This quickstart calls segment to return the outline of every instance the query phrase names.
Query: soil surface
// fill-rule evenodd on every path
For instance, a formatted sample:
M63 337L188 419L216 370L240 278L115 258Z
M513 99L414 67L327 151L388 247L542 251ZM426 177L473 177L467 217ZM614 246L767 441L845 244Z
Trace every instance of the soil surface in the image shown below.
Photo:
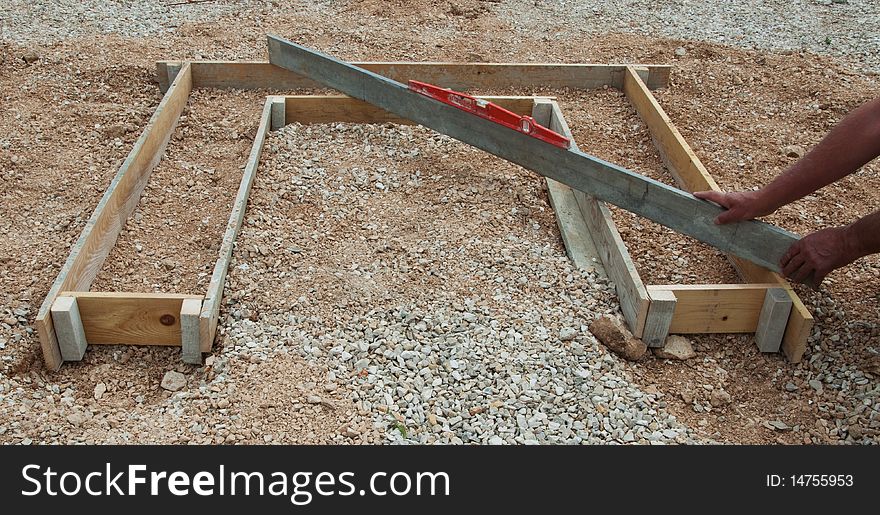
M275 33L348 60L672 63L671 85L653 93L722 189L758 188L793 163L792 145L807 151L848 112L880 92L877 76L853 63L880 62L874 54L836 58L799 50L775 50L633 34L576 32L574 19L529 27L502 2L468 0L433 2L355 0L342 2L232 2L212 14L210 2L179 13L146 18L136 35L102 21L65 32L61 21L41 39L0 32L0 259L0 442L21 444L89 442L308 443L400 441L491 442L663 441L754 443L877 443L880 433L880 257L867 257L829 275L819 292L795 287L817 321L802 363L758 352L752 335L702 335L690 337L698 356L690 360L626 362L604 352L581 327L616 304L606 285L570 269L540 177L463 146L415 146L405 139L412 129L324 126L309 137L327 144L311 148L300 125L270 136L227 282L217 344L203 367L181 365L177 348L92 346L81 363L68 363L56 374L45 372L33 323L37 310L94 208L162 98L155 79L155 61L169 59L266 60L265 33ZM196 89L165 154L94 284L93 290L202 293L206 286L266 93ZM468 376L454 381L425 361L451 399L425 399L390 346L387 358L359 368L355 340L349 364L330 351L356 327L362 336L372 322L396 334L399 324L457 324L476 315L474 335L496 322L514 342L476 348L465 357L442 354L442 360L469 360ZM620 91L511 91L501 87L491 93L556 95L581 149L672 185L643 123ZM646 284L737 282L736 274L718 251L615 208L614 217ZM880 206L880 164L876 163L765 218L798 234L850 222ZM565 355L578 364L558 384L537 374L530 386L546 404L495 404L505 391L491 374L523 376L556 367L544 354L574 352L560 339L570 326L587 354ZM324 170L348 188L363 180L372 193L347 209L330 197L304 203L300 195L334 191L332 183L305 189L307 160L329 151L339 153ZM621 397L591 403L578 374L595 364ZM348 153L332 142L336 130L342 143L378 137L386 154ZM527 344L538 342L544 326L554 337L520 356L489 359L527 335ZM173 393L158 386L166 371L184 372L188 386ZM498 390L454 403L454 387ZM38 2L13 4L14 16L29 16L49 6ZM500 277L510 298L492 301L490 285ZM632 433L645 410L653 411L652 430ZM375 183L396 180L401 190L380 196ZM298 169L284 169L284 156L299 158ZM414 147L431 159L402 159ZM858 21L842 18L851 32L859 30ZM519 305L522 313L501 313L502 308ZM426 353L426 344L401 351ZM400 314L403 304L419 317ZM432 320L433 309L449 321ZM399 326L401 343L411 337ZM379 208L376 221L364 215Z

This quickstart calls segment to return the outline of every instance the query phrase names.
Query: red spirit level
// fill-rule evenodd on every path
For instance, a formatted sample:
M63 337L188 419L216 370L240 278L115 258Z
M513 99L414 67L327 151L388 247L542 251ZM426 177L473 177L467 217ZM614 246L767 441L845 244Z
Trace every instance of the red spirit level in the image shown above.
M499 106L491 102L446 88L441 88L437 86L417 81L409 80L409 89L416 92L520 132L561 148L569 149L571 143L568 138L540 125L531 116L522 116Z

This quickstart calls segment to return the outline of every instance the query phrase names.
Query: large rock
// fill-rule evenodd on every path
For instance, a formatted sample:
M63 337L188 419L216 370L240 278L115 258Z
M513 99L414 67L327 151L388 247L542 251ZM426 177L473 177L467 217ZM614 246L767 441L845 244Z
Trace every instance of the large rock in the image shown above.
M805 149L798 145L787 145L782 150L783 154L790 158L801 158L805 153Z
M32 50L28 50L22 54L21 59L27 64L31 64L38 61L40 59L40 55L36 52Z
M665 359L685 360L695 357L696 354L692 347L691 342L686 338L677 335L673 335L666 338L664 347L658 347L653 349L655 355L660 358Z
M176 371L169 371L164 376L161 382L161 387L166 390L175 392L186 386L186 378L184 374Z
M634 337L632 334L618 318L606 315L595 320L589 327L590 332L602 343L615 353L626 359L635 361L643 358L648 347L639 339Z
M709 400L711 405L716 408L725 406L732 402L732 398L729 393L722 388L715 388L710 394L710 398Z

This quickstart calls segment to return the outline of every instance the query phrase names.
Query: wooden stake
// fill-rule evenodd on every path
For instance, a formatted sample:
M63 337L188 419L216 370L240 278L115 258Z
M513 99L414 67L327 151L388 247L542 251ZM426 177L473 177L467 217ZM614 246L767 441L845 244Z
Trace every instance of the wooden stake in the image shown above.
M55 331L58 341L61 357L66 361L80 361L84 355L87 347L86 337L76 298L71 296L59 296L52 305L51 310Z
M650 347L663 347L671 326L677 303L677 297L672 291L666 290L650 290L650 304L646 318L645 327L642 337L643 342Z
M184 300L181 306L180 315L181 334L182 344L182 359L185 363L194 364L202 364L202 358L199 317L201 312L202 303L201 299L192 298Z
M768 288L761 311L755 336L757 346L761 352L775 352L779 351L792 308L793 303L787 291L782 288Z

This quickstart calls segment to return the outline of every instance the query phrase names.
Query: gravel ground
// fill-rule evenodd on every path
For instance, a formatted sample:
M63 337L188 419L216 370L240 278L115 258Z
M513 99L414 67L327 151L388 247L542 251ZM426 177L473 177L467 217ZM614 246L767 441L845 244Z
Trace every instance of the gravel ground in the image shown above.
M250 216L238 246L252 251L239 252L229 284L229 297L249 307L232 306L231 345L252 352L278 344L270 335L285 327L303 356L330 368L333 386L339 381L357 386L353 397L359 410L372 415L373 425L387 440L426 443L518 443L693 442L692 435L665 411L662 392L645 393L633 383L619 360L601 347L585 328L596 314L617 310L610 287L592 274L575 271L563 254L538 176L423 128L344 125L333 126L290 126L270 137L261 177L251 197ZM241 310L256 311L256 325ZM262 329L263 338L253 338L253 326ZM455 163L449 170L436 165L441 162Z
M184 22L211 21L243 9L249 9L264 3L242 0L210 2L210 5L182 5L170 7L164 4L178 3L186 0L120 0L98 1L58 0L4 0L3 12L0 16L0 37L21 43L45 44L65 39L102 34L118 34L128 37L160 36L172 32Z
M499 3L499 12L521 32L532 32L536 26L552 28L555 38L572 38L579 34L612 33L628 33L717 43L744 48L783 50L808 50L816 53L841 57L866 71L880 74L880 3L872 0L738 0L716 1L680 0L655 1L651 0L629 0L621 2L568 1L563 0L512 0Z
M702 336L691 339L698 356L684 363L650 358L635 364L610 355L585 329L594 317L618 310L609 286L593 275L570 268L539 177L424 130L393 126L292 126L270 137L230 272L217 345L203 368L180 365L177 349L92 347L85 360L51 376L42 370L32 323L36 308L99 197L160 98L153 82L153 61L165 58L265 59L264 32L277 32L348 59L611 62L675 62L672 87L656 95L723 187L751 186L765 181L789 162L782 148L794 144L807 148L851 108L876 93L877 53L877 4L644 2L630 3L360 0L313 2L218 2L164 9L159 2L6 2L0 17L0 89L12 115L0 119L0 216L12 223L0 225L0 442L25 444L70 442L253 443L459 443L611 442L876 443L880 432L877 259L864 260L832 275L823 292L800 292L818 320L804 364L794 366L757 352L750 335ZM98 279L103 288L199 289L213 244L208 233L186 232L166 249L157 242L193 225L160 199L217 198L205 216L222 216L226 178L234 182L258 114L261 94L197 91L154 182ZM641 124L617 91L505 91L497 93L558 95L581 148L668 182ZM618 211L617 219L644 276L659 281L728 280L730 269L716 253ZM877 207L878 167L868 166L856 177L778 213L772 221L801 232L846 221ZM844 58L835 61L808 53L750 49L808 49ZM181 261L176 253L205 252L199 260ZM660 249L680 252L667 261L654 259ZM412 30L382 31L389 24Z

